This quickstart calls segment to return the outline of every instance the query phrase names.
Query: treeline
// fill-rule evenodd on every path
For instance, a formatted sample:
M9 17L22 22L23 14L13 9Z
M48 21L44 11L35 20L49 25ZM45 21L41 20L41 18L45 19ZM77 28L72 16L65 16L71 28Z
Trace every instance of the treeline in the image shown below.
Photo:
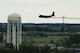
M64 24L64 27L63 28L61 23L57 24L56 22L55 24L50 24L50 23L47 24L47 23L46 24L28 24L28 23L22 23L22 31L48 31L48 32L61 32L62 30L64 30L65 32L80 32L80 24ZM0 23L0 32L7 32L7 23ZM64 29L63 29L64 28Z
M47 27L24 27L23 25L22 30L25 31L41 31L52 32L56 31L58 30L53 30L53 28Z
M56 28L52 27L24 27L23 25L22 29L24 32L27 31L38 31L51 32L62 32L64 30L66 32L80 32L80 27L63 27L65 28L61 27L54 27Z
M0 48L0 53L21 53L15 49L7 48Z
M34 26L36 27L28 27L22 26L22 31L25 31L23 32L28 31L38 31L51 32L62 32L64 30L66 32L80 32L80 27L75 27L77 26L73 27L64 27L64 29L61 27L42 27L36 26L38 27ZM7 27L5 25L3 29L0 25L0 32L7 32Z
M3 48L0 49L0 53L74 53L74 51L64 50L59 50L56 48L52 49L48 46L47 45L40 47L32 45L24 45L20 46L20 49L18 50L11 48L5 48L1 49Z

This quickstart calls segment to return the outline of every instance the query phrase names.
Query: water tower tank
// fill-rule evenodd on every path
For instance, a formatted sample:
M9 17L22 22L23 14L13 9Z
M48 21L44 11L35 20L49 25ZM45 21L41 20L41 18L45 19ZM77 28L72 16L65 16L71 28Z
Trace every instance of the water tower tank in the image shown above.
M19 14L15 13L12 14L11 13L8 17L8 20L11 21L13 20L14 22L14 20L21 21L21 16Z

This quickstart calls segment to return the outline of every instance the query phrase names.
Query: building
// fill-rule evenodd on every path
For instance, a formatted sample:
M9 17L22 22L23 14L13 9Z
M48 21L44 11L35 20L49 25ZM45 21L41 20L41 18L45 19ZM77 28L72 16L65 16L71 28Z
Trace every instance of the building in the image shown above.
M12 13L14 14L10 14L8 17L7 32L7 43L13 44L13 47L17 49L18 51L19 48L20 43L21 45L21 37L22 39L21 32L21 27L22 29L21 22L21 16L16 13Z

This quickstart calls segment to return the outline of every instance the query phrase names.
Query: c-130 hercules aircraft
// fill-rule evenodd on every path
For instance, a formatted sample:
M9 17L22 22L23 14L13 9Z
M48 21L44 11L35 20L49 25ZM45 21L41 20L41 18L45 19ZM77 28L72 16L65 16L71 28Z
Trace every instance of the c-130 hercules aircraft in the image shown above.
M49 18L56 15L54 14L55 12L52 13L52 14L53 15L39 15L40 18Z

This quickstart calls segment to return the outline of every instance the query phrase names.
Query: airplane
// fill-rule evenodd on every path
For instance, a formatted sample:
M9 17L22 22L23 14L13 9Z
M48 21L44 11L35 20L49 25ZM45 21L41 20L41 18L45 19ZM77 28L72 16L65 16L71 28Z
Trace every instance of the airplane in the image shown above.
M40 18L49 18L56 15L54 13L53 11L52 15L47 16L45 15L39 15Z

